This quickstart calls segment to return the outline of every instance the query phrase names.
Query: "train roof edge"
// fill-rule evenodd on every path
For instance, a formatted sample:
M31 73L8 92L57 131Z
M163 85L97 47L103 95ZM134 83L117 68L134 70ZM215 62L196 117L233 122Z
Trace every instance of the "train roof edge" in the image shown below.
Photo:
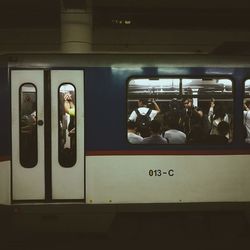
M8 64L9 67L26 67L36 68L40 67L44 68L49 67L89 67L93 66L126 67L132 66L143 67L210 67L208 66L217 67L250 67L250 56L224 55L200 54L180 54L158 53L108 53L104 52L102 53L67 54L57 53L50 54L40 53L22 53L4 54L0 55L0 64Z

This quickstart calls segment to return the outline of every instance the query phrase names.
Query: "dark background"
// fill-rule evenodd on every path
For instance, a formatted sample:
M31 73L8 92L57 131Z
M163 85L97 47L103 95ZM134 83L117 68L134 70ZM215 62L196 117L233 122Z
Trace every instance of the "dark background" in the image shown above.
M216 0L205 1L191 0L168 1L164 0L155 1L143 0L132 1L102 0L85 1L79 0L0 0L0 54L22 52L26 53L41 52L60 53L61 33L61 12L70 9L80 9L91 6L93 17L93 51L139 52L190 53L198 54L203 53L223 55L250 55L250 23L249 19L250 7L249 1L240 0L236 1ZM125 248L140 248L150 246L153 250L160 245L167 249L247 249L250 242L249 204L243 203L230 204L221 204L155 205L95 206L90 207L72 206L66 211L60 206L50 206L41 208L41 206L20 206L6 207L0 206L0 249L81 249L97 247L107 247L116 249ZM9 98L5 97L0 100L2 117L7 116L5 105ZM131 25L125 25L123 20L131 20ZM6 134L1 130L1 138ZM7 145L8 152L11 145Z

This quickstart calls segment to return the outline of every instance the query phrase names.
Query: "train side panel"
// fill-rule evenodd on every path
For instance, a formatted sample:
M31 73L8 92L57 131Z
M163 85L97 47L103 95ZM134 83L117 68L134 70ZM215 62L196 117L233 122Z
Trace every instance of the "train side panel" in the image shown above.
M250 201L249 184L250 171L249 167L250 151L249 145L244 144L239 132L242 125L242 118L243 83L250 75L249 68L240 67L190 66L181 67L169 66L147 66L142 63L140 66L132 63L110 66L101 65L94 66L87 63L79 64L73 61L66 62L64 66L52 63L47 59L47 63L36 66L31 63L27 66L19 63L17 68L21 69L44 70L46 78L44 85L49 83L52 70L66 71L71 70L78 70L82 71L80 78L82 78L80 91L75 87L78 104L76 105L80 110L81 121L77 122L78 126L77 156L80 160L78 166L80 170L69 178L69 173L74 168L61 168L58 163L59 139L57 115L60 111L54 107L59 103L56 97L62 83L71 83L68 79L52 86L51 99L50 117L45 122L52 122L53 132L48 133L52 138L52 143L48 139L51 149L51 163L47 160L45 170L47 176L44 181L46 197L38 202L44 203L55 202L78 202L91 204L142 203L231 202L241 202ZM130 79L139 78L155 78L160 77L190 77L197 78L222 77L231 79L233 83L233 95L234 135L233 142L226 146L216 145L134 145L129 143L127 139L128 97L128 83ZM8 68L4 66L0 70L1 83L0 102L2 108L1 123L0 160L0 204L9 204L11 199L11 149L11 120L10 87L8 81ZM56 188L60 195L52 195ZM55 189L54 180L59 183ZM33 202L27 198L24 202ZM23 202L19 197L16 202ZM66 184L69 191L65 192ZM49 87L45 91L51 91ZM55 165L58 171L54 171ZM44 100L46 105L46 94ZM13 147L18 147L17 143ZM73 181L77 179L77 184ZM15 70L14 65L11 69Z
M250 201L249 191L250 186L248 181L250 176L249 161L249 147L245 147L236 135L233 143L225 146L212 145L169 145L165 146L159 145L132 145L127 141L126 134L127 110L127 88L128 80L132 77L159 77L159 67L137 68L132 66L125 68L86 68L86 128L87 132L86 137L86 203L167 203L190 202L213 202ZM239 107L242 102L243 81L249 73L248 69L201 67L173 68L161 68L161 72L168 72L161 75L166 77L170 76L203 77L213 76L231 78L234 83L234 107ZM241 124L241 112L234 112L235 118L234 124L237 134Z
M2 62L0 66L0 98L1 114L0 145L0 204L10 204L11 198L11 176L10 153L11 151L10 146L10 136L11 138L10 129L11 129L10 124L10 90L8 84L8 72L7 63Z
M2 204L9 205L11 202L11 168L10 161L1 161L0 164L0 204Z
M197 156L176 156L149 155L145 156L87 156L87 203L169 203L214 202L244 202L250 200L250 185L249 181L250 177L249 164L250 158L248 155L212 156L201 155Z

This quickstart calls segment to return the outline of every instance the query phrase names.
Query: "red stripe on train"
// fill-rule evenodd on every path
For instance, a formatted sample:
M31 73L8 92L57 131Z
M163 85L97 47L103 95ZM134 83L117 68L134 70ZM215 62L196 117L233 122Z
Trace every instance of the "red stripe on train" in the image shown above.
M0 156L0 162L7 161L11 160L10 159L10 157L8 156Z
M113 156L120 155L241 155L250 154L250 149L246 149L242 150L180 150L176 151L164 150L148 150L150 151L142 150L116 150L96 151L86 151L86 156L108 156L115 155Z

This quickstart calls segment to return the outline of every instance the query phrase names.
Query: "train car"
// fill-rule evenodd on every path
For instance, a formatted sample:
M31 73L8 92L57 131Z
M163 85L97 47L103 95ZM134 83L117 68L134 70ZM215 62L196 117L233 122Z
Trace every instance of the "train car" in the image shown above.
M154 204L165 207L172 204L178 207L188 204L217 203L241 203L248 204L250 200L250 164L249 123L247 103L250 96L250 58L246 56L183 55L152 54L76 54L68 55L18 54L1 56L0 79L1 88L0 95L1 116L0 145L0 207L6 209L24 210L32 207L40 210L56 207L65 211L71 206L91 209L104 204L106 212L123 205L141 204L141 208ZM133 114L142 100L146 100L145 108L151 110L150 122L155 121L159 124L159 130L154 132L151 124L149 136L141 134ZM185 138L182 142L174 141L166 135L169 130L180 131ZM227 127L212 134L212 128L216 118ZM146 141L155 132L164 139L164 143ZM175 112L178 127L171 127L168 117ZM140 137L141 142L132 143L127 135L133 133ZM185 100L189 100L191 116L187 122L185 116L187 112ZM216 107L220 108L223 117L215 114ZM134 127L132 132L128 126L129 121L133 123ZM198 114L198 123L193 119ZM102 212L103 206L97 211Z

